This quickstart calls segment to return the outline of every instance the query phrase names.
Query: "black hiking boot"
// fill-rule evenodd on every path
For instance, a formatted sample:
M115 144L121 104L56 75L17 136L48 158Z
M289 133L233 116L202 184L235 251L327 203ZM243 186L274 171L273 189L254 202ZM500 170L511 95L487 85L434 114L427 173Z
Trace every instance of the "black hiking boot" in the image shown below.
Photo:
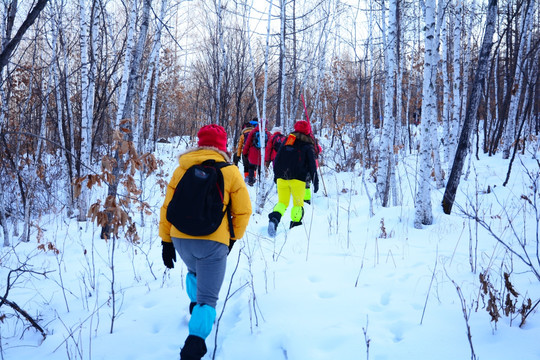
M269 236L274 237L275 237L276 233L277 227L280 221L282 215L278 212L274 211L267 216L269 217L268 232Z
M297 221L292 221L291 220L289 229L293 229L291 228L301 225L302 223L301 221L295 222Z
M193 335L189 335L186 340L184 346L181 350L180 355L180 360L200 360L206 354L207 350L205 342L203 338Z

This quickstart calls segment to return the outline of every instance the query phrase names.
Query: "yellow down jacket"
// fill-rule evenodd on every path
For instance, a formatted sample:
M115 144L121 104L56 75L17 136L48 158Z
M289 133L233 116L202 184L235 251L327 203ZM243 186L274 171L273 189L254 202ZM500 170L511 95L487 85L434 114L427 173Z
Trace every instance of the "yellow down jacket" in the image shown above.
M215 232L209 235L201 236L193 236L182 233L167 220L166 216L168 205L172 198L175 191L176 187L188 168L194 165L199 164L207 160L212 159L217 162L230 161L229 156L225 153L213 147L200 147L188 151L179 156L179 165L174 172L166 191L165 199L160 211L159 235L164 242L172 242L171 237L195 239L213 240L228 245L230 237L229 225L227 215L224 216L220 226ZM224 180L224 205L223 212L230 201L233 227L235 236L234 240L242 238L244 234L252 212L251 202L246 185L241 174L236 166L228 166L221 169Z

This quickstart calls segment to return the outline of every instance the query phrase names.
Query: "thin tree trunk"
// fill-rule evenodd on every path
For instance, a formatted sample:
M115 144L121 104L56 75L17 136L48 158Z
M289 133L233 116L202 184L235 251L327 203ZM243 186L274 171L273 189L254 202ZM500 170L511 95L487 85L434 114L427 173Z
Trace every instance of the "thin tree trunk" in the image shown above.
M138 144L137 151L142 152L144 141L142 137L145 110L151 85L155 70L159 61L159 56L161 48L161 36L168 0L162 0L161 7L160 16L157 20L157 28L154 37L154 42L149 59L149 65L146 77L144 83L144 87L139 102L138 118L134 128L134 132L133 137L136 144Z
M156 109L158 94L158 90L160 75L160 64L159 60L156 64L155 74L154 78L152 94L152 99L150 112L149 119L149 131L148 138L146 142L146 152L152 152L155 150L156 124L157 120L156 115Z
M522 90L525 86L524 77L528 59L523 57L527 55L529 48L530 40L533 34L532 27L536 0L530 0L525 4L522 16L522 20L520 41L518 45L518 52L516 65L515 86L512 91L508 116L503 142L503 159L508 159L510 155L510 151L516 139L516 123L518 118L519 110L522 99Z
M128 141L133 140L133 121L132 116L135 93L140 84L139 83L141 75L141 62L144 44L146 40L149 24L149 17L151 4L151 0L144 0L143 5L141 22L138 40L135 48L133 52L133 59L130 65L130 73L127 88L127 94L121 118L128 120L122 126L124 130L124 141ZM114 156L116 163L112 170L113 180L108 186L108 199L115 199L118 193L118 188L120 177L120 172L124 165L124 157L120 154L120 150L117 146ZM106 210L108 220L107 224L103 226L101 233L101 239L110 239L113 230L111 224L114 215L112 211ZM137 150L138 145L135 138L134 145Z
M457 135L459 132L459 126L461 122L460 112L461 113L460 107L461 105L461 68L460 64L461 52L461 35L462 17L463 5L461 0L456 0L456 13L454 17L453 44L453 88L452 95L453 99L452 101L450 131L448 135L448 143L450 154L450 160L452 160L455 155L457 143Z
M442 17L443 24L441 24L442 50L441 61L443 84L443 105L442 116L443 132L444 136L442 137L444 148L444 162L449 164L450 158L450 147L447 138L451 131L450 122L451 94L451 89L450 78L448 72L448 22L446 21L446 17Z
M71 181L72 170L71 165L74 159L72 158L73 154L71 146L66 146L66 138L64 135L64 121L61 88L59 64L58 58L60 52L64 48L58 46L58 40L63 23L63 3L61 3L56 10L56 15L55 22L52 23L53 42L52 46L53 56L51 70L53 73L55 99L56 103L57 128L60 146L70 152L64 152L67 161L62 166L64 167L65 181L63 185L63 193L65 197L64 203L67 204L67 214L69 218L73 215L74 203Z
M489 0L484 37L479 56L477 68L469 101L468 102L464 123L454 161L446 189L442 201L443 210L446 214L450 214L453 206L463 167L467 153L470 134L475 122L482 88L487 71L489 57L493 41L492 42L497 16L497 0Z
M122 81L120 88L119 96L117 101L118 107L116 118L114 125L114 129L118 128L121 118L122 120L123 112L125 107L128 90L130 73L132 59L133 53L135 28L136 16L137 13L136 8L137 0L131 0L132 5L129 16L128 25L126 44L126 48L124 57Z
M218 21L218 37L221 55L221 57L218 56L219 62L219 68L217 89L216 96L216 123L226 127L224 115L222 111L225 107L225 104L222 104L222 95L223 80L227 66L227 54L225 46L224 35L223 14L223 10L221 0L218 0L217 9L216 9Z
M436 188L440 189L444 187L444 177L441 164L439 146L440 144L438 132L437 97L437 78L440 60L440 55L438 50L440 45L440 32L442 24L444 20L444 1L440 0L438 3L437 13L435 15L435 19L437 19L433 43L431 44L433 51L432 49L433 62L431 68L432 73L431 77L434 82L434 91L429 93L430 99L429 106L432 106L431 113L427 119L429 123L429 128L432 151L433 163L433 167L435 178Z
M7 38L8 41L5 46L2 46L2 51L0 54L0 73L4 68L8 63L10 58L17 46L22 39L27 30L31 27L41 12L45 7L48 1L49 0L38 0L34 7L28 14L26 18L20 27L15 35L12 39ZM17 1L13 1L14 8L18 7L17 6Z
M266 193L266 186L264 166L264 158L266 143L264 140L266 137L265 133L266 129L266 106L268 86L268 68L270 45L271 23L271 15L273 3L273 0L270 0L268 14L267 26L266 43L264 62L264 82L263 93L262 116L259 120L259 135L261 140L260 157L261 155L260 163L261 165L260 176L257 188L256 203L256 213L261 214L264 207L264 196Z
M420 229L425 225L431 225L433 221L431 198L430 176L432 167L431 158L432 147L430 126L433 124L432 117L436 116L435 107L435 99L434 95L436 87L436 83L434 67L436 68L435 43L435 0L427 0L425 3L424 18L425 16L424 39L425 47L424 62L421 122L421 129L420 160L417 179L418 187L415 200L415 212L414 227Z
M517 135L517 140L521 137L522 132L527 119L529 117L534 99L533 100L534 88L534 83L530 83L525 85L526 86L525 99L525 109L522 111L520 124ZM512 156L511 156L505 181L503 182L503 186L506 186L509 180L511 173L512 165L515 159L519 146L519 142L520 141L516 141L513 148ZM536 57L536 69L540 65L540 61ZM537 82L539 79L538 75L536 78Z
M287 0L280 0L280 46L279 63L278 86L278 110L276 120L276 126L281 126L285 119L285 93L287 77L286 66L286 8Z
M388 21L388 34L386 30L384 15L382 20L383 26L383 37L387 42L385 45L385 61L386 65L385 82L384 121L382 128L379 155L377 179L377 194L383 207L389 206L391 175L391 168L395 165L393 161L393 149L395 134L394 100L397 50L396 26L397 12L397 7L396 0L390 0ZM383 2L383 14L385 13L384 4Z
M10 237L8 225L6 219L6 215L4 199L3 193L0 193L0 226L2 226L3 232L3 246L6 247L10 245Z
M94 47L90 46L89 34L98 32L91 29L89 17L87 13L88 8L86 0L80 0L80 22L81 30L80 35L81 57L81 146L81 163L87 167L91 167L91 154L92 140L93 118L95 82L95 55L89 56L89 50ZM86 221L90 194L89 190L86 186L82 186L80 195L78 201L78 221ZM83 167L79 167L80 171L79 176L82 176L82 171ZM95 10L93 5L90 12L94 14Z
M143 5L140 29L136 46L133 52L132 61L130 65L130 70L129 79L127 87L127 93L124 106L122 112L121 119L128 119L131 121L126 124L131 131L133 118L132 114L133 110L133 105L135 98L135 94L139 87L139 83L142 71L140 66L142 58L144 45L146 40L149 24L149 19L151 4L151 0L143 0ZM133 140L133 134L128 131L127 134L127 140ZM137 143L135 147L138 148Z

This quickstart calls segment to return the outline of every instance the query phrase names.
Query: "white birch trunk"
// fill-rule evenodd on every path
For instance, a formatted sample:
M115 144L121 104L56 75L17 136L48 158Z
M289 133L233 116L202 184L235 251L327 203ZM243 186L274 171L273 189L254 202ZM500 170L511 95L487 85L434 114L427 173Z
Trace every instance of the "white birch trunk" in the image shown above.
M62 147L68 151L65 157L71 161L66 161L63 165L65 170L62 172L66 174L62 192L65 196L64 201L67 207L67 212L68 218L72 216L74 207L72 186L71 185L72 182L69 176L71 173L69 164L74 160L71 146L67 146L65 137L64 136L64 125L62 95L60 90L62 85L60 81L60 71L58 67L58 59L60 51L65 49L59 48L57 38L58 40L59 33L63 26L63 3L57 4L56 15L57 17L52 25L51 33L53 34L52 51L53 51L52 68L54 83L56 105L57 127L59 138L59 142ZM68 85L66 82L66 91L68 91Z
M519 110L519 106L523 89L526 85L524 78L525 69L527 68L528 58L523 58L528 53L532 34L533 35L532 27L536 1L533 0L523 4L529 4L525 8L524 12L522 16L521 34L518 52L518 56L516 64L516 70L513 91L512 91L510 104L503 142L503 152L502 159L509 159L511 149L516 139L517 118Z
M142 59L144 45L146 40L149 24L149 19L151 3L151 0L143 0L143 4L140 28L136 45L133 52L133 57L130 66L130 71L127 89L127 93L122 111L121 119L130 119L132 126L133 124L133 106L135 99L135 95L140 86L141 68L140 64ZM139 148L138 143L138 139L133 139L133 126L130 127L131 133L127 132L127 138L134 141L135 148Z
M450 159L448 173L450 173L450 171L457 146L457 139L459 131L459 125L461 122L460 110L461 104L461 68L460 64L461 52L461 35L462 13L462 9L463 5L461 0L456 0L456 11L454 19L453 44L453 72L452 109L452 113L450 125L450 131L448 134L448 143L450 154Z
M442 71L443 87L443 109L442 116L444 148L444 161L447 165L450 161L450 148L448 138L451 130L450 125L451 87L450 78L448 72L448 23L443 16L441 27L442 46L441 47L442 51L441 60Z
M313 103L314 109L312 116L310 120L315 127L321 128L322 115L321 117L323 107L320 99L321 97L321 90L325 76L328 42L330 31L321 31L321 38L324 34L324 40L319 48L319 54L314 54L314 58L319 58L316 82L315 99ZM341 73L340 75L341 70L339 68L334 81L334 99L336 103L339 98L340 81ZM334 17L330 15L336 10L331 7L334 3L327 1L328 9L326 9L326 15L328 20L330 18L329 27L333 28L332 24ZM334 54L336 53L337 39L334 39ZM339 27L337 27L336 32L338 32L337 36L339 39Z
M91 66L89 62L89 31L90 27L88 13L88 5L86 0L80 0L80 23L81 29L80 36L81 58L81 151L81 172L80 176L84 175L87 166L91 166L91 146L92 134L93 112L93 94L91 94L92 84L94 78L91 74ZM87 187L83 185L81 191L78 201L78 208L79 212L78 217L78 221L85 221L88 208L89 198L89 191Z
M386 21L383 16L383 38L386 42L385 46L385 60L386 64L385 79L384 119L382 127L379 149L378 169L377 178L377 195L383 207L387 207L389 203L391 176L391 169L394 165L393 160L393 151L395 127L395 119L393 114L395 85L397 46L396 18L397 14L396 9L397 5L395 0L390 0L388 21L388 33L386 30ZM383 2L383 14L385 13L385 6Z
M64 76L63 80L65 88L66 94L66 109L68 120L67 122L69 127L69 143L65 145L67 145L72 155L72 163L74 163L76 159L75 158L74 139L75 137L73 120L74 120L73 112L73 108L71 100L71 88L68 79L69 68L68 67L68 61L67 50L65 44L62 44L62 48L64 67L63 65L64 72Z
M6 95L4 91L4 86L0 86L0 129L2 129L4 125L5 120L8 109L7 104L7 99ZM5 25L5 21L0 21L0 34L3 34L0 37L0 49L4 49L6 42L2 38L6 30ZM4 1L1 14L2 15L1 19L5 19L8 11L8 3ZM4 84L4 73L4 69L0 74L0 84ZM9 73L9 69L5 70L6 73ZM9 62L6 66L6 68L9 66ZM2 206L1 202L0 206Z
M128 24L128 28L126 42L126 47L123 66L122 82L121 83L120 90L118 98L118 107L116 116L116 120L114 125L114 129L118 128L125 107L128 90L129 81L132 57L133 55L134 40L135 26L137 11L136 4L137 6L137 0L131 0L131 8L129 16Z
M146 144L146 152L151 152L155 151L155 144L154 137L155 139L156 108L158 95L158 91L160 74L160 63L159 60L156 64L155 74L153 86L153 93L150 112L149 119L149 131L148 138Z
M254 59L252 51L251 41L249 40L251 37L251 30L250 23L249 19L251 15L251 10L253 7L254 0L252 0L251 5L247 11L246 22L246 30L248 34L248 50L250 58L251 68L251 72L252 86L253 96L255 101L257 117L260 118L261 116L259 101L257 96L256 89L255 65Z
M223 13L222 5L221 4L221 0L219 0L217 9L218 25L218 38L220 47L221 57L217 57L220 59L220 69L218 75L218 79L216 101L216 122L222 125L225 120L221 121L221 94L223 83L223 76L224 76L228 61L224 38Z
M286 63L285 55L286 53L285 41L286 41L285 35L286 15L286 8L287 0L280 0L280 5L281 13L280 12L281 29L280 33L281 39L281 52L284 57L281 62L281 66L282 66L280 70L282 75L282 80L280 94L280 117L282 124L280 125L284 125L288 123L285 108L285 94L287 78ZM285 129L285 126L282 127Z
M261 173L257 187L256 206L256 213L261 214L264 207L264 196L266 193L266 181L264 167L264 157L266 144L264 140L265 139L266 121L266 104L268 85L268 68L270 45L271 23L271 15L273 3L273 0L270 0L268 14L267 26L266 43L264 62L264 85L263 92L262 115L259 119L259 132L261 146L260 150L261 156Z
M149 65L146 77L144 83L143 91L140 97L138 115L138 120L134 127L134 134L133 136L135 143L140 145L136 148L140 153L144 145L141 136L143 129L144 119L144 115L149 92L151 87L153 74L159 60L159 56L161 48L161 33L166 12L168 0L162 0L161 7L160 16L157 20L156 32L154 36L154 42L149 59Z
M436 81L438 72L440 56L438 50L440 39L440 29L443 21L444 11L444 5L447 3L443 0L439 0L438 5L438 15L435 32L435 36L432 45L431 43L432 49L433 62L431 68L432 73L431 78L434 83L433 92L430 92L430 98L429 103L432 108L431 114L428 119L429 123L429 127L432 150L434 175L435 175L436 188L440 189L444 187L444 177L440 159L438 127L437 105L436 90L437 86Z
M418 187L415 202L415 211L414 228L421 229L423 225L431 225L433 220L431 201L430 176L431 170L431 153L432 147L429 128L430 124L429 118L435 116L435 110L434 95L436 83L433 68L437 66L434 62L434 57L435 13L434 15L435 0L427 0L425 3L425 10L424 14L425 18L424 39L425 44L424 65L424 73L422 99L421 139L420 152L420 160L418 168Z
M43 149L43 139L45 138L47 113L48 109L49 88L53 78L52 66L49 70L48 78L43 77L41 88L43 96L41 106L41 117L39 135L37 145L37 157L42 159Z
M370 141L373 135L375 134L374 117L375 102L374 95L375 57L374 53L375 49L373 39L373 12L374 14L373 0L370 0L369 23L369 39L370 73L370 94L369 98L370 103L368 107L369 109L368 119L369 119L368 129L367 129L370 136Z

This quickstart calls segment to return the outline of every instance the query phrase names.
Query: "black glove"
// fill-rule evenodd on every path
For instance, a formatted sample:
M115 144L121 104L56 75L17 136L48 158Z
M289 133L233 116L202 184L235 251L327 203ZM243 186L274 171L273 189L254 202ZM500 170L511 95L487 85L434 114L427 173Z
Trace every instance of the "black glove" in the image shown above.
M228 254L230 254L231 251L236 241L237 240L231 239L230 239L228 248L229 250Z
M176 252L174 246L172 242L168 242L162 241L162 256L163 262L166 267L170 269L174 268L174 262L176 262Z
M317 193L319 189L319 182L318 177L315 177L313 184L313 187L314 193Z
M237 167L239 162L240 157L235 153L233 156L233 162Z

